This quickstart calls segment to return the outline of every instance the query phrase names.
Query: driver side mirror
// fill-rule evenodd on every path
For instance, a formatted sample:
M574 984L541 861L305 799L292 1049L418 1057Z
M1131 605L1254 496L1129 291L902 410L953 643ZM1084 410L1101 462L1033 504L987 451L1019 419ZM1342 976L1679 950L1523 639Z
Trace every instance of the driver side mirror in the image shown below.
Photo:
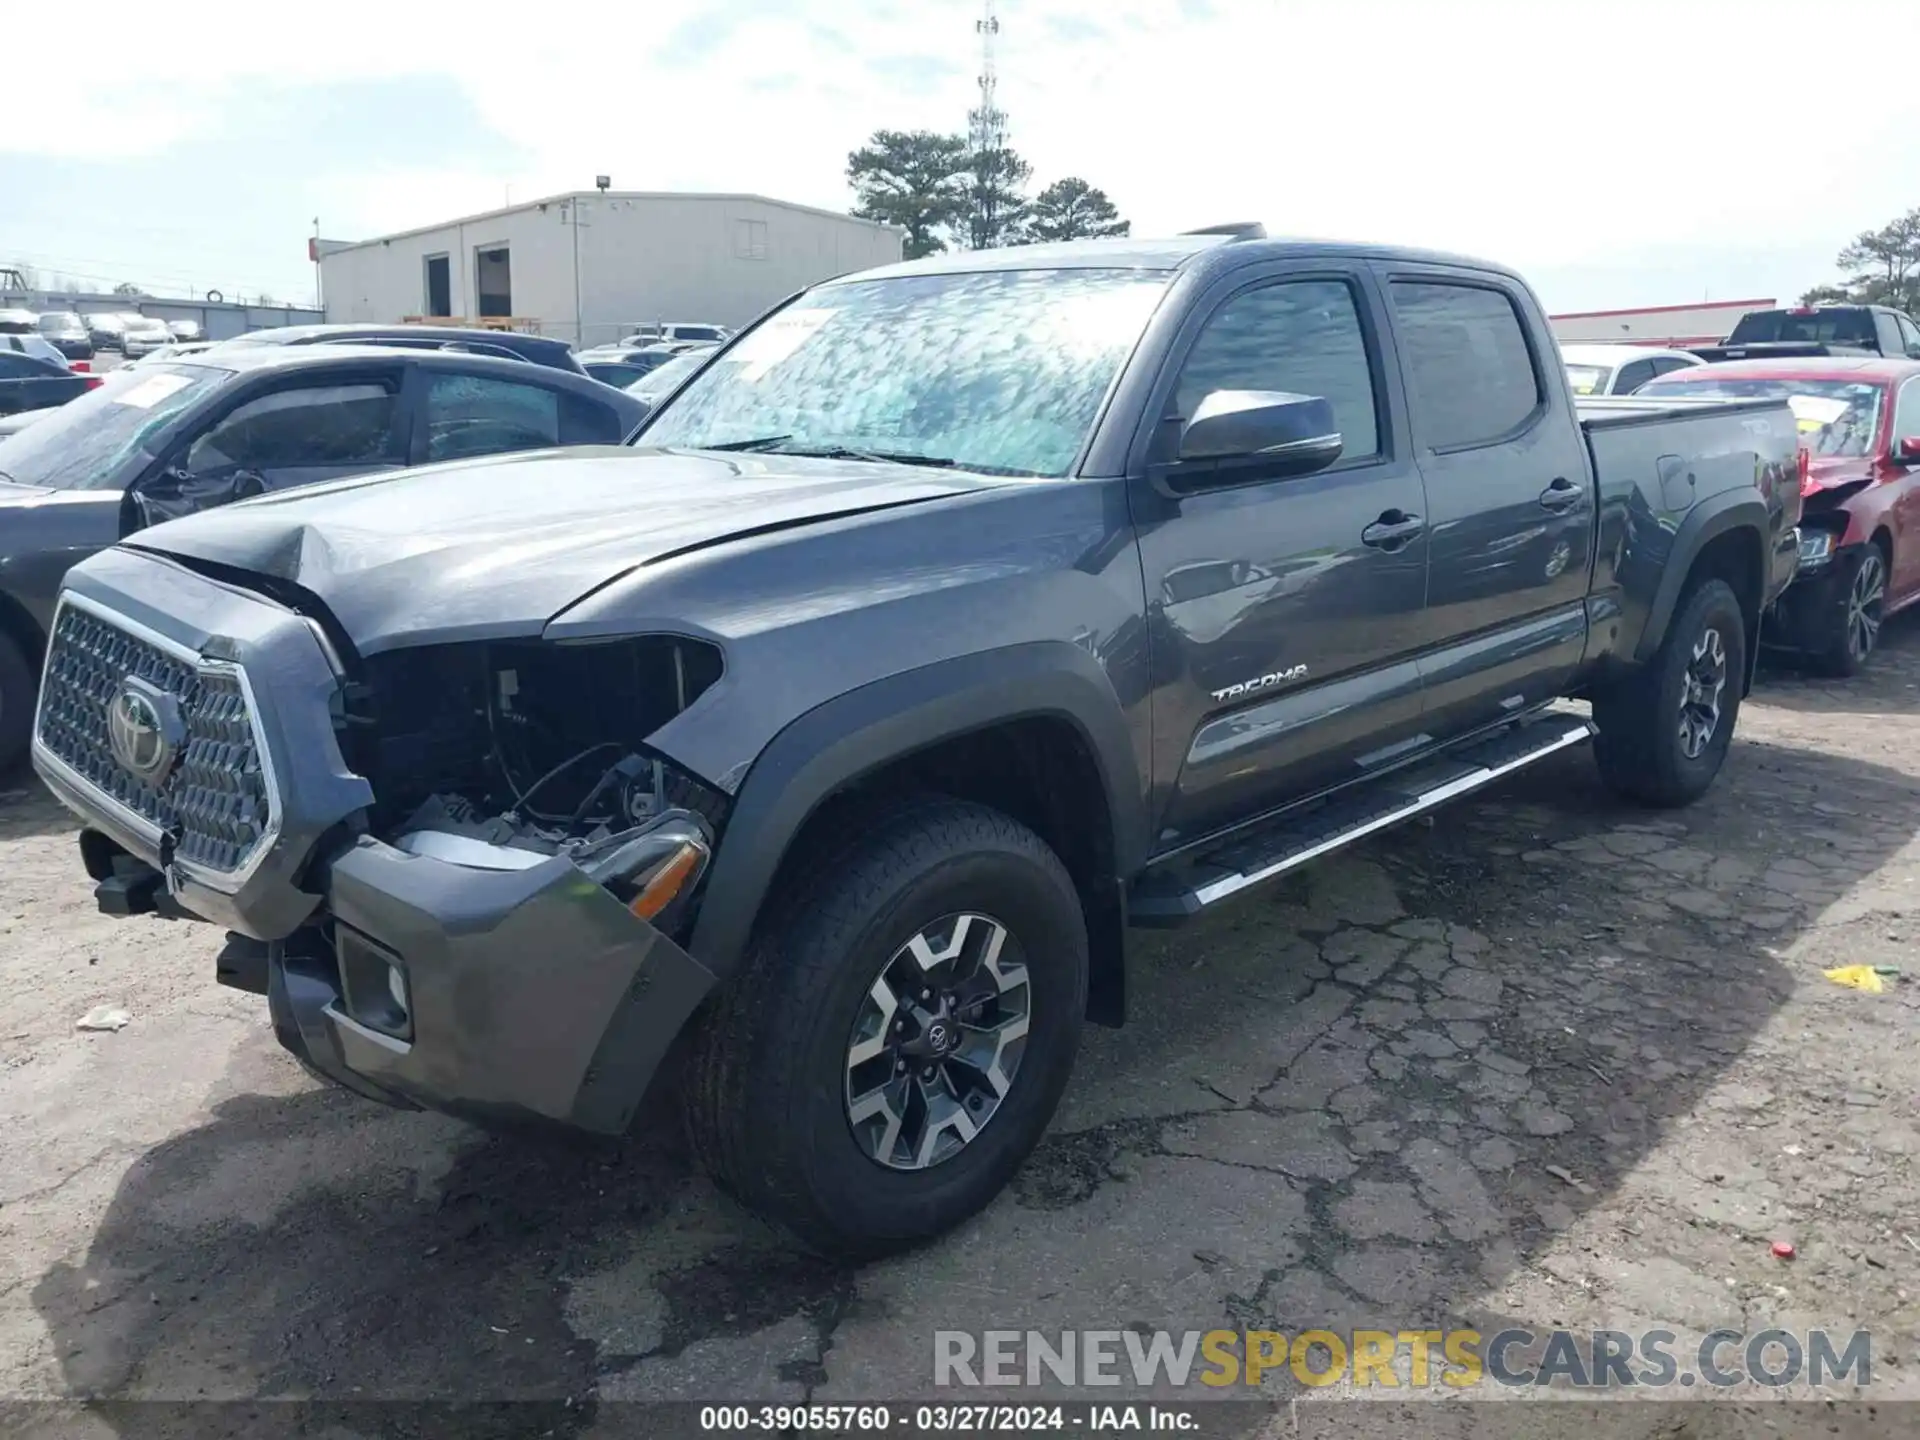
M1165 468L1163 488L1176 495L1308 474L1324 469L1338 460L1344 446L1331 405L1325 398L1282 392L1219 390L1203 397L1180 433L1177 462Z
M1898 460L1907 464L1920 464L1920 436L1908 436L1899 440L1896 446L1895 455Z

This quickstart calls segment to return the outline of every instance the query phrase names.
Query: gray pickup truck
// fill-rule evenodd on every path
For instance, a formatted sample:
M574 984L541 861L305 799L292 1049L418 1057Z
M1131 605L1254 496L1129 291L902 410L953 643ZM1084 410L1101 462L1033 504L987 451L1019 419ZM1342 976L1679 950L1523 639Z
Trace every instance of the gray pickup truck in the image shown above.
M216 965L226 984L265 992L278 1038L315 1073L372 1098L492 1121L622 1132L657 1074L679 1077L696 1152L732 1192L821 1249L869 1255L935 1235L987 1203L1037 1142L1067 1083L1082 1022L1122 1020L1127 925L1175 923L1328 852L1589 739L1608 784L1650 805L1686 804L1714 781L1749 685L1761 614L1794 574L1800 489L1795 421L1783 402L1574 403L1537 298L1508 270L1442 255L1215 234L965 253L822 284L742 333L653 412L633 446L524 454L269 497L149 529L71 571L52 627L33 749L38 773L86 822L79 847L105 911L199 917L233 932Z

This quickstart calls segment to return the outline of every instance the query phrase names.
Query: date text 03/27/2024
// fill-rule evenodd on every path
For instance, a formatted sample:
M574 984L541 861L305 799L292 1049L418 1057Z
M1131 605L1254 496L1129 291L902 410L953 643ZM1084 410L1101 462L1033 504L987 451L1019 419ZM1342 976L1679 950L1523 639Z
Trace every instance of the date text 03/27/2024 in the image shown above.
M953 1433L1005 1434L1062 1431L1096 1434L1147 1431L1196 1435L1202 1432L1198 1407L1121 1404L1102 1404L1089 1406L964 1404L875 1405L813 1406L705 1406L700 1411L700 1429L718 1433L896 1433L922 1435Z

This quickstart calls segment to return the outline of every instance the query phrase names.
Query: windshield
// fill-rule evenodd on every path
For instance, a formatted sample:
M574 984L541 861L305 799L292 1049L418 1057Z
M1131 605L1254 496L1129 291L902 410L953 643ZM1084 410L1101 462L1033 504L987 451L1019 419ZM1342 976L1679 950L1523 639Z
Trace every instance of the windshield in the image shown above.
M39 328L44 332L67 331L82 328L78 316L69 312L51 312L40 315Z
M118 485L121 463L137 450L152 454L148 442L184 411L231 379L234 372L197 366L144 366L109 375L101 386L59 407L49 417L0 442L0 477L22 484L69 490L100 489Z
M661 447L753 449L779 453L863 453L880 458L927 461L990 473L1059 477L1067 473L1085 442L1106 392L1166 288L1167 274L1117 270L1053 269L908 276L835 285L812 293L758 326L715 359L641 430L637 443Z
M1636 393L1645 397L1786 398L1795 416L1802 442L1813 456L1825 457L1863 457L1873 454L1883 390L1878 383L1821 379L1689 376L1657 378Z
M1733 344L1785 342L1831 344L1873 347L1876 342L1871 311L1863 309L1834 308L1802 313L1781 310L1753 312L1741 318L1726 343Z
M1610 367L1576 364L1568 364L1566 368L1572 390L1578 397L1607 393L1607 382L1612 372Z
M651 399L676 387L704 363L710 352L702 351L674 357L626 387L629 392L643 399Z

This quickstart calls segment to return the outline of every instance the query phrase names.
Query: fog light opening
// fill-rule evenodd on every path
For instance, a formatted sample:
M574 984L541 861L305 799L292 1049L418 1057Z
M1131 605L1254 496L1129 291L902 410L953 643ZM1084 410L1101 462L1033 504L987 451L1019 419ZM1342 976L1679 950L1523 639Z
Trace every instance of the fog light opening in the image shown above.
M406 971L399 956L342 924L337 927L336 953L339 961L343 1008L355 1022L397 1039L410 1040L412 1035L411 993Z

